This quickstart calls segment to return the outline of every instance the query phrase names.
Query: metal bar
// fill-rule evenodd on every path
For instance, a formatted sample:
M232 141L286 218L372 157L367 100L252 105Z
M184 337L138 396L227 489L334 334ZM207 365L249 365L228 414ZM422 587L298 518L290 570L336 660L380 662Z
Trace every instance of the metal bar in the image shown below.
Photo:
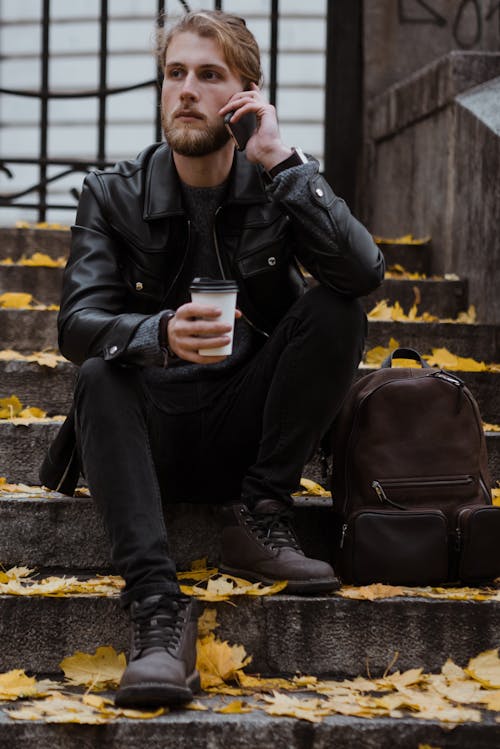
M90 160L66 159L49 158L41 159L35 159L27 157L28 158L7 158L0 161L0 169L3 164L27 164L38 165L42 164L47 165L67 165L76 167L85 166L96 166L97 164L96 159ZM107 161L106 165L113 165L115 161Z
M335 191L346 200L351 207L355 209L357 200L356 187L362 180L357 180L362 144L362 126L363 114L362 89L362 0L336 0L328 3L327 28L327 44L324 149L325 157L325 175Z
M214 9L219 11L222 10L222 0L215 0L214 5Z
M155 129L155 138L156 142L161 141L162 137L161 110L161 92L163 80L163 68L161 64L157 64L157 77L156 82L157 86L156 93L156 106ZM165 20L165 0L158 0L157 32L164 28Z
M50 0L43 0L42 11L42 16L41 65L41 78L39 134L39 196L38 219L41 223L46 220L46 211L47 189L46 185L47 165L46 167L48 144L48 102L49 80L49 36L50 14Z
M271 0L271 13L270 44L270 71L269 94L270 103L275 106L277 97L277 68L278 46L279 11L279 0Z
M99 55L100 61L99 88L98 139L98 156L97 160L100 167L104 163L106 150L106 115L107 93L107 60L108 56L107 41L108 15L108 0L101 0L100 25L100 51Z
M47 92L47 98L50 99L90 98L99 96L100 88L91 90L60 92ZM140 83L126 86L105 89L106 96L118 94L153 85L156 83L156 79L151 79ZM0 93L25 97L38 98L42 98L43 94L39 91L31 90L23 90L11 89L0 87Z

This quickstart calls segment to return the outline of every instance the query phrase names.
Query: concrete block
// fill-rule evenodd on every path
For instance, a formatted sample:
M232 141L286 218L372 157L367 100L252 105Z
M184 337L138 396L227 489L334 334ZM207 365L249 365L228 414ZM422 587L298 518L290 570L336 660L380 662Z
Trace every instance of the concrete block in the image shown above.
M432 671L439 670L449 656L460 665L466 665L469 659L484 650L500 646L500 601L467 602L405 597L370 601L344 599L335 594L328 597L304 597L280 595L261 598L239 597L234 606L224 602L214 604L220 624L216 634L222 639L242 644L252 656L251 673L292 675L298 673L343 678L366 673L367 663L372 675L382 675L398 653L397 666L401 671L419 666ZM1 671L22 667L38 673L57 673L60 660L78 650L92 653L99 645L112 645L118 650L128 652L129 633L127 616L116 597L75 596L51 598L41 597L0 596Z

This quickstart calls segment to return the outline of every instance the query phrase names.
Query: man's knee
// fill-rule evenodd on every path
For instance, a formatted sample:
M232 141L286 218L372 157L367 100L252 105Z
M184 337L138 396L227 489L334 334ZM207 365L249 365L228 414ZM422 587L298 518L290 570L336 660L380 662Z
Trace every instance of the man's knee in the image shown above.
M313 326L315 336L323 337L327 340L333 338L338 340L339 334L346 335L353 340L364 341L367 326L366 317L361 303L359 299L345 296L323 286L319 285L309 290L300 300L301 310L301 315L305 321L310 321Z
M76 389L77 400L88 395L91 400L106 405L111 397L114 402L122 390L128 391L132 388L136 390L136 370L121 366L114 362L109 362L99 357L93 357L84 361L79 370Z

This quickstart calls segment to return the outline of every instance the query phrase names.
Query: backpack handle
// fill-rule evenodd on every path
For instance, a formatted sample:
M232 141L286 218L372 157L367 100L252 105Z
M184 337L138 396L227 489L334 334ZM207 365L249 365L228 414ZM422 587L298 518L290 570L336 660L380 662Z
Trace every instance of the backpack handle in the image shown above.
M381 368L391 368L393 360L397 358L410 359L417 361L421 366L423 368L430 368L429 364L424 360L418 352L412 349L408 348L397 348L392 351L381 364Z

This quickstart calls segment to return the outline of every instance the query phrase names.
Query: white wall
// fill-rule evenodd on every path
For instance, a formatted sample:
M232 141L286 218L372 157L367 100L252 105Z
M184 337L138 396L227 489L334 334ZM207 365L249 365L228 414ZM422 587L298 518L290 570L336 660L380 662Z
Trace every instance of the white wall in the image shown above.
M284 141L296 145L323 160L326 20L326 0L281 0L280 9L277 107ZM51 0L51 9L49 86L54 91L93 89L99 84L99 0ZM108 86L115 87L153 79L156 73L152 51L157 0L109 0L110 21L108 31ZM40 86L41 0L0 0L0 87L36 90ZM113 160L132 157L155 139L155 91L153 87L108 97L107 158ZM97 146L97 99L51 100L49 104L49 158L94 158ZM0 159L36 156L38 150L40 101L0 94ZM243 15L261 46L265 80L269 83L270 0L224 0L223 9ZM69 194L70 189L81 185L82 175L76 174L55 183L50 189L50 201L71 205L73 210L51 210L47 218L50 222L72 223L75 200ZM9 179L0 171L0 193L17 192L38 181L37 168L14 165L15 179ZM9 225L18 220L36 221L36 214L33 210L0 208L0 225ZM172 18L182 10L178 0L169 0L166 13ZM190 8L214 7L210 1L189 0ZM64 167L52 167L48 174L58 174ZM21 199L31 203L32 195Z

